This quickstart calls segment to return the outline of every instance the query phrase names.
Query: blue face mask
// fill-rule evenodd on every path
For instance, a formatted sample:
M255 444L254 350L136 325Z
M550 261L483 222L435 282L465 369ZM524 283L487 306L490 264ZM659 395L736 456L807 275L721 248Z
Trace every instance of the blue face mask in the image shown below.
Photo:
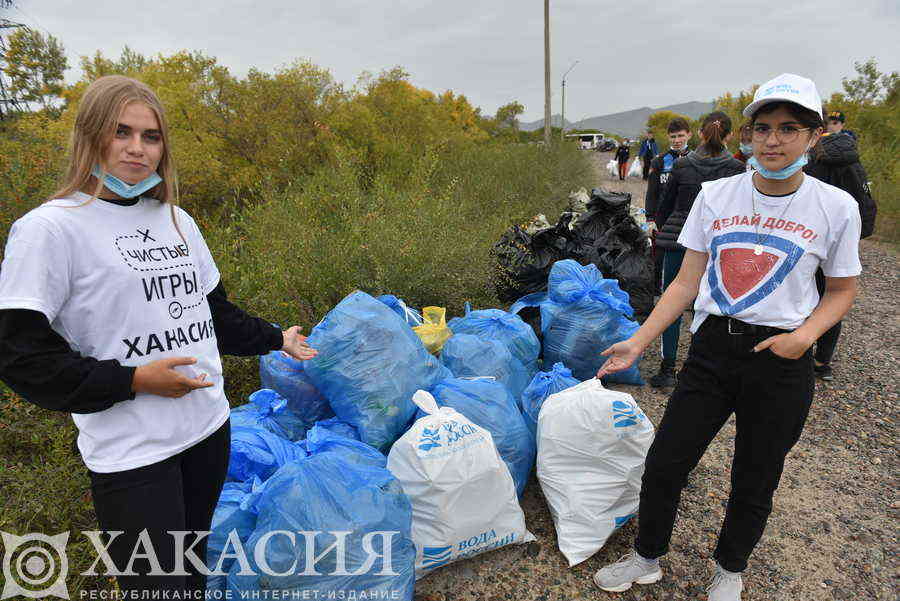
M755 155L749 159L748 164L758 171L764 178L769 179L782 180L787 179L804 167L808 162L808 154L805 150L794 162L778 171L772 171L760 165Z
M155 172L143 180L135 184L131 185L108 173L103 175L99 167L95 165L92 170L92 174L99 179L103 176L103 183L106 188L115 194L126 199L131 199L139 196L145 192L153 188L163 181L161 177Z
M747 144L741 143L740 145L740 149L741 153L745 156L752 156L753 154L753 148L752 144Z

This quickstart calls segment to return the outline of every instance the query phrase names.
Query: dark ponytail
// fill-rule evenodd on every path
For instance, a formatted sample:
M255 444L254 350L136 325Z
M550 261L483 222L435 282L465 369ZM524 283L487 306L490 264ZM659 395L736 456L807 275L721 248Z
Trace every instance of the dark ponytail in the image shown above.
M732 130L732 123L730 118L724 112L718 111L714 111L706 116L702 121L701 130L704 139L703 145L710 155L719 155L725 148L724 140Z

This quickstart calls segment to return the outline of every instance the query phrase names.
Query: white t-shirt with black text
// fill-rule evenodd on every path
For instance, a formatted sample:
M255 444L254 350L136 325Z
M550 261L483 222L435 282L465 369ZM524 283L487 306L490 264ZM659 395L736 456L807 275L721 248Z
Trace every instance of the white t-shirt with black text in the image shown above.
M180 208L176 208L177 221L185 240L180 237L171 218L170 206L149 198L142 198L133 206L120 206L77 193L70 198L51 200L16 220L11 229L0 274L0 309L30 309L45 314L54 330L78 353L101 360L116 359L124 366L140 366L159 359L182 356L196 357L197 364L175 368L194 378L203 372L214 386L195 390L177 399L142 393L93 414L71 414L79 430L78 445L86 466L94 472L116 472L149 465L179 453L214 432L228 419L229 407L223 389L222 367L206 295L219 283L219 273L195 221Z
M849 277L861 274L858 251L861 223L857 203L848 193L807 175L794 195L776 197L764 195L754 188L751 172L703 183L677 242L688 249L709 253L709 260L700 284L691 331L695 333L708 315L728 316L748 323L787 329L799 328L819 303L814 273L820 266L827 277ZM758 212L754 215L753 198Z

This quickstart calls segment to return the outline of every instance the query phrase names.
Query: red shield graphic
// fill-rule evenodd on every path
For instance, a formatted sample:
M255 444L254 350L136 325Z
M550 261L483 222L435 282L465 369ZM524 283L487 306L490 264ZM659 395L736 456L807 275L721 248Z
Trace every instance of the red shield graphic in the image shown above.
M779 260L779 256L769 252L764 252L757 256L752 249L744 248L728 248L722 250L720 256L720 266L723 286L733 300L737 300L755 287L772 269Z

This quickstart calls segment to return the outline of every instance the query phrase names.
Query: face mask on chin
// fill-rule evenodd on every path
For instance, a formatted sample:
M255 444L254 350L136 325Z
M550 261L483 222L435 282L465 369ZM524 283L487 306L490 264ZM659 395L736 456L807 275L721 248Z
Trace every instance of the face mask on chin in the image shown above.
M811 146L810 144L799 157L792 163L779 170L771 170L761 165L755 156L751 157L748 162L756 170L766 179L783 180L790 178L808 163L808 153Z
M153 188L163 181L161 177L155 172L143 180L135 184L131 185L108 173L104 174L96 164L92 170L92 175L102 180L105 187L112 192L122 198L131 199L140 196L145 192Z
M752 144L747 144L741 143L739 147L741 152L745 156L753 156L753 148Z

